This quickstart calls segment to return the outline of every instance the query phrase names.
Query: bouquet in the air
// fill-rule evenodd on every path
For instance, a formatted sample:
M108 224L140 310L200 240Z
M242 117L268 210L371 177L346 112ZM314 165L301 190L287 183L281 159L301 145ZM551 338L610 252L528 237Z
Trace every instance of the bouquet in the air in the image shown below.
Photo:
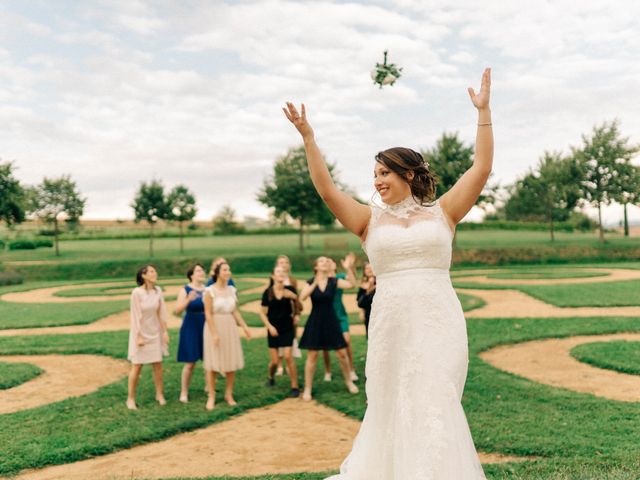
M372 70L371 74L374 84L378 84L381 89L383 85L393 85L397 79L401 77L402 68L391 63L387 65L387 51L384 51L384 60L382 64L376 62L376 67Z

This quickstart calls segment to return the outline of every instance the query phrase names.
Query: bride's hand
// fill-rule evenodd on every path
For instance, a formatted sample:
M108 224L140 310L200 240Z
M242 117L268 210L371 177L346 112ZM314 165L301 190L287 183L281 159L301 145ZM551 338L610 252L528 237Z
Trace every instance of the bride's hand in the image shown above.
M473 88L469 87L468 90L469 95L474 106L479 110L488 109L489 107L490 94L491 76L491 69L487 67L484 71L481 82L481 86L480 90L478 94L476 94Z
M283 111L288 120L292 123L299 132L303 138L313 137L313 131L310 125L307 120L306 115L305 105L303 103L301 106L301 114L299 114L295 106L290 102L286 102L287 108L283 107Z

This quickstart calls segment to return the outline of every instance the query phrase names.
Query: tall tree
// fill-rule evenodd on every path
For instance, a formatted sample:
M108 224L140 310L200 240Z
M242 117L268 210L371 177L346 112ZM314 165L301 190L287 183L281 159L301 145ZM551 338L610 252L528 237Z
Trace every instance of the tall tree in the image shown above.
M150 227L149 232L149 256L153 258L153 250L154 228L156 223L160 220L167 219L168 213L167 201L165 197L163 184L157 180L153 180L148 183L142 182L133 201L130 206L134 209L135 222L146 221Z
M549 225L550 239L554 242L554 222L567 220L580 199L580 191L578 185L580 173L573 158L563 157L561 153L556 153L545 152L538 164L536 170L532 170L514 184L511 190L511 194L504 207L506 218L512 220L546 221Z
M13 165L10 161L5 163L0 163L0 221L4 221L8 227L21 222L25 219L26 198L25 191L13 174Z
M190 192L186 186L180 185L176 185L167 196L168 219L172 221L177 221L179 225L180 239L180 252L184 253L183 236L183 222L192 220L197 213L195 196Z
M640 166L636 166L629 162L622 171L619 180L619 189L615 196L615 200L623 205L624 231L624 236L628 237L629 233L628 214L627 209L628 205L640 205Z
M285 213L299 222L299 251L304 252L303 234L305 227L314 224L328 225L335 222L335 218L316 191L311 180L307 165L304 147L300 146L289 150L287 154L277 160L274 167L273 175L265 179L263 187L257 195L258 201L267 206L275 209L275 216ZM346 188L334 176L335 165L327 163L329 171L335 183L341 188Z
M30 200L31 204L29 210L46 223L53 225L55 242L55 254L59 256L59 244L60 222L65 221L76 225L83 213L86 199L81 197L76 185L69 175L63 175L62 177L54 179L45 178L41 184L33 188L30 195Z
M581 188L584 201L598 209L599 237L600 242L604 242L604 232L602 218L602 206L607 205L616 198L621 189L621 179L630 162L631 158L638 152L638 147L629 144L629 139L621 136L619 129L619 122L615 120L592 128L592 136L582 135L582 146L572 148L574 156L581 170Z

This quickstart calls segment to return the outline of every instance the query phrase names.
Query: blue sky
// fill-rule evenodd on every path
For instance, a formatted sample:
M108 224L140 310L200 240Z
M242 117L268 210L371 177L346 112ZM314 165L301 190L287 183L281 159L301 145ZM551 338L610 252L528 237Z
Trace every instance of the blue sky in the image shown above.
M377 151L399 144L417 149L431 147L443 131L458 132L467 143L474 140L476 118L465 87L477 87L484 66L493 67L492 107L496 145L494 180L506 184L525 173L546 150L567 150L597 123L619 118L623 133L640 143L640 114L635 93L640 75L640 4L631 1L607 2L451 2L407 0L367 2L300 2L271 0L230 2L108 1L3 1L0 8L0 159L17 163L18 177L28 184L69 172L87 198L87 218L131 218L130 202L140 181L160 178L168 188L179 182L193 189L199 201L199 218L207 219L227 203L241 215L268 215L254 197L277 157L300 141L279 110L284 101L306 102L319 144L329 160L337 163L340 176L364 198L372 196L373 157ZM373 86L368 73L388 48L391 60L404 68L404 75L395 86L381 90ZM606 211L610 222L620 216L619 206ZM633 209L632 218L640 219L640 209Z

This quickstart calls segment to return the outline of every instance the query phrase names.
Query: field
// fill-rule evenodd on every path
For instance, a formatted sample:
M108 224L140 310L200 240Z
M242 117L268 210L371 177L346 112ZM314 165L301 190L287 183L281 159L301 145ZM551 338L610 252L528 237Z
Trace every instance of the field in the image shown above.
M124 407L127 384L128 293L132 286L131 275L32 281L0 289L0 475L21 478L133 478L318 479L336 471L350 446L366 407L364 389L355 397L344 391L335 357L333 382L322 382L322 368L318 369L313 403L287 399L288 377L278 377L276 388L265 388L267 352L263 328L255 311L267 274L262 270L235 274L245 319L252 326L253 340L243 340L246 366L238 375L236 408L225 405L219 392L218 404L212 412L204 410L203 374L199 365L194 376L188 405L178 402L181 364L175 361L180 318L171 317L171 355L164 361L166 407L155 404L150 374L145 368L138 395L139 411L131 412ZM452 277L467 318L470 363L463 404L488 479L640 479L640 368L640 261L624 262L465 268L453 268ZM2 260L7 267L14 262L93 262L146 257L146 240L63 241L61 259L55 259L50 250L4 252ZM214 255L275 255L283 252L296 253L296 235L188 238L186 255L207 261ZM461 232L458 238L458 248L514 248L549 244L543 232ZM346 291L345 304L350 313L356 368L363 384L366 344L352 292ZM170 308L183 279L170 273L161 279ZM177 238L157 239L157 258L177 257ZM593 246L595 237L558 234L560 245ZM324 252L326 235L310 235L312 255ZM358 239L337 233L328 236L358 250ZM612 238L610 245L638 245L638 239ZM301 280L311 275L306 265L294 272Z

